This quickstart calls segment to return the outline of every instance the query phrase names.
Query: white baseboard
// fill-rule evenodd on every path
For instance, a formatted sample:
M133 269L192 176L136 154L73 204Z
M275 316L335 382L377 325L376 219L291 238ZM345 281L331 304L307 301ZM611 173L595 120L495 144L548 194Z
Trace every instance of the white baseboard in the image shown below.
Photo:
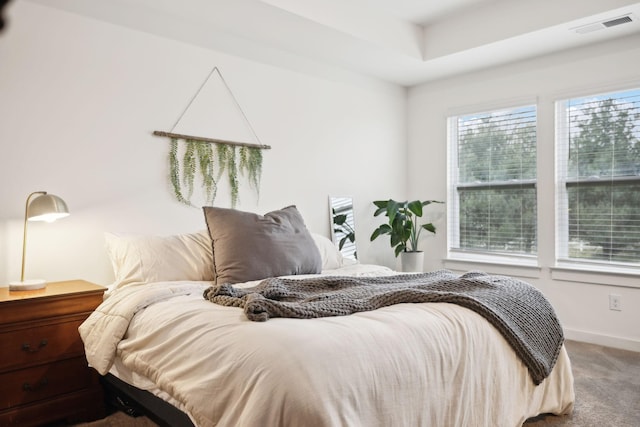
M584 331L572 329L564 329L565 338L569 340L584 342L609 347L638 352L640 352L640 341L619 337L605 335Z

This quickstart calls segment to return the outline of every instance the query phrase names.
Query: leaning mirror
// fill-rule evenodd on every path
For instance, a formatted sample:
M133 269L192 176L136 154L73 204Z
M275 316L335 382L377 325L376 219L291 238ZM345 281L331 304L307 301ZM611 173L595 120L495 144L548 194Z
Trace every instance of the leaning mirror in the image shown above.
M331 223L331 232L332 240L345 258L357 259L354 216L353 205L353 201L352 197L338 197L330 196L329 200Z

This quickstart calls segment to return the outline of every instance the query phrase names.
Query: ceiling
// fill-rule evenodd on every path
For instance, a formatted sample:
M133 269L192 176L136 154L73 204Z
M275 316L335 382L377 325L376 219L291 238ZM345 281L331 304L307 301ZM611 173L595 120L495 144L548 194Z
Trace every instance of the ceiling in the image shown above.
M54 7L115 24L262 62L294 69L331 69L357 73L404 86L410 86L439 78L633 34L640 34L640 3L627 0L109 0L29 0L50 7ZM626 15L631 16L631 22L606 28L602 23Z

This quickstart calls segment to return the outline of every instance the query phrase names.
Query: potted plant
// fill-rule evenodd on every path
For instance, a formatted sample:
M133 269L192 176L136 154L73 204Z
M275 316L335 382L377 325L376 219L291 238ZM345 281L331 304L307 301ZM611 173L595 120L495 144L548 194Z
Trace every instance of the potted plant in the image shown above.
M375 201L373 202L377 209L373 215L376 216L383 214L388 218L388 222L379 226L372 234L370 240L372 241L382 235L390 235L390 246L394 248L395 256L402 254L401 258L402 268L403 271L422 271L423 253L418 248L419 238L423 229L435 234L436 230L435 226L431 223L418 224L418 218L423 217L424 207L433 203L443 203L435 200L425 201L416 200L410 202L406 201L400 202L390 199L389 200Z

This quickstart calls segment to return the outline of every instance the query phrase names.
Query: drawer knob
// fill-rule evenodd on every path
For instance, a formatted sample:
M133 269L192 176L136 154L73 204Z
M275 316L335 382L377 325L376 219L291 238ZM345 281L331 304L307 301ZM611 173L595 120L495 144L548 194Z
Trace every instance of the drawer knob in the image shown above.
M27 352L30 353L34 353L39 351L43 348L49 343L46 339L42 339L39 344L37 348L32 348L29 343L23 343L22 346L22 350Z
M23 383L23 387L22 387L24 391L37 391L48 384L48 379L45 377L39 382L33 385L29 383Z

